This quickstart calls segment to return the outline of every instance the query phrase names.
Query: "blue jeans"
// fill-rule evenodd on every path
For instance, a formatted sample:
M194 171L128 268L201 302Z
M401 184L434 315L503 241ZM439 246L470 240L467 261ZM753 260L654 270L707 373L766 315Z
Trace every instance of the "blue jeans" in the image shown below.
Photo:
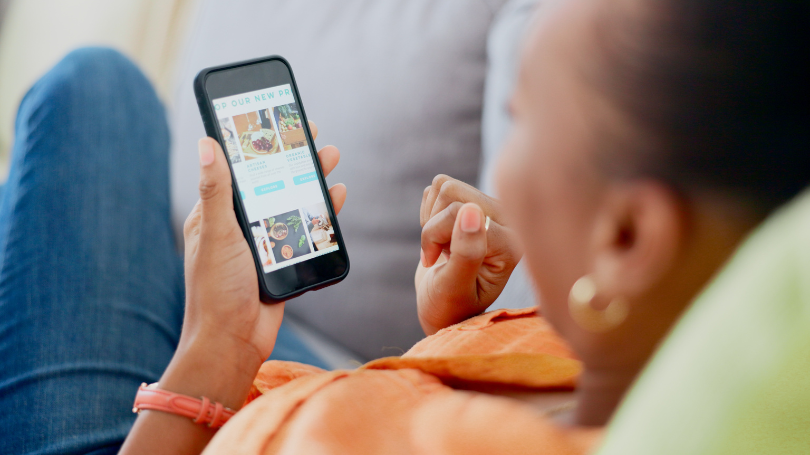
M170 227L169 174L169 134L164 110L149 82L131 62L113 50L93 48L73 52L35 84L22 102L18 114L10 175L0 199L0 433L0 453L117 453L136 416L130 411L138 384L157 381L174 353L180 335L184 300L183 270ZM323 365L283 324L273 358Z

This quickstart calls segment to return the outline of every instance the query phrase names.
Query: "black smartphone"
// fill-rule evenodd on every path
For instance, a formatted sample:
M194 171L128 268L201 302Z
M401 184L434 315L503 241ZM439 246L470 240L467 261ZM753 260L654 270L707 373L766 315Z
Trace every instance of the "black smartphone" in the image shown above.
M283 57L271 56L257 59L204 69L195 77L194 90L207 135L217 140L227 156L233 180L234 204L237 218L253 254L259 279L261 300L270 303L286 300L306 292L337 283L346 277L349 271L349 260L295 80L289 63Z

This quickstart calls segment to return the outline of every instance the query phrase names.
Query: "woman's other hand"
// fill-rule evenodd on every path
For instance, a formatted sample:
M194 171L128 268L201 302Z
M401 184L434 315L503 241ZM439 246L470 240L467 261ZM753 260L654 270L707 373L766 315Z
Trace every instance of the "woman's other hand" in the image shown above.
M499 202L469 185L444 175L438 175L424 193L420 212L422 257L417 269L415 280L419 319L425 333L429 335L443 328L462 321L487 309L501 293L522 254L513 231L505 226ZM489 230L485 228L486 216L490 217Z

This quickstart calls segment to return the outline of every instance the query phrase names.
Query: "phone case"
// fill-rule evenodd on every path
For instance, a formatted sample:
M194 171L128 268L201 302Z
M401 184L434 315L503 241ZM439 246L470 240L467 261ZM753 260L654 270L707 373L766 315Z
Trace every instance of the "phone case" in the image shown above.
M319 183L325 195L325 203L330 213L339 244L344 253L346 261L346 269L340 276L309 286L288 294L280 295L275 295L270 292L263 278L264 272L258 252L249 227L249 222L245 217L241 198L235 184L233 188L234 209L239 224L253 256L259 282L260 300L266 303L279 303L311 291L317 290L340 282L348 275L350 268L350 263L336 215L326 184L321 164L316 155L313 159ZM300 96L292 69L288 61L279 55L274 55L266 57L254 59L203 69L195 76L194 87L195 96L207 136L216 139L225 152L226 145L218 127L218 122L213 105L205 90L205 81L209 74L213 72L275 60L282 62L289 70L291 81L291 85L301 113L302 121L308 125L308 120L303 102ZM315 144L308 126L305 130L307 142L314 148ZM226 159L234 182L235 177L230 160Z

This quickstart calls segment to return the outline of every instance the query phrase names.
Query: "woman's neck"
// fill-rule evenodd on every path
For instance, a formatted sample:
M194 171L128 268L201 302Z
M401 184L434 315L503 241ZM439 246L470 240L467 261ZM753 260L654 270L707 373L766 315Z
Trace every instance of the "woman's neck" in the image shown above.
M577 390L577 406L573 415L573 423L580 426L601 426L606 424L611 417L644 364L640 363L634 366L626 367L620 370L604 371L585 371L580 378Z

